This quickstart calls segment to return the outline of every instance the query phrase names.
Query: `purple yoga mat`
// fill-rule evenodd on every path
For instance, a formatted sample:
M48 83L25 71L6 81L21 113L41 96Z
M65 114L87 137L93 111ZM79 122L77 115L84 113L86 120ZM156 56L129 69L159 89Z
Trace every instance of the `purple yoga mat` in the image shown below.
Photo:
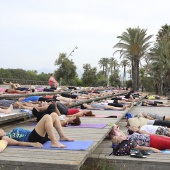
M74 140L76 141L58 141L61 143L67 146L66 148L53 148L50 146L51 142L52 141L47 141L47 142L43 144L43 148L39 148L26 146L9 146L7 147L14 148L22 148L37 149L43 149L58 150L86 150L95 142L91 140L82 141L78 140Z
M107 126L107 124L95 124L85 123L81 123L79 126L67 125L67 127L76 128L103 128Z

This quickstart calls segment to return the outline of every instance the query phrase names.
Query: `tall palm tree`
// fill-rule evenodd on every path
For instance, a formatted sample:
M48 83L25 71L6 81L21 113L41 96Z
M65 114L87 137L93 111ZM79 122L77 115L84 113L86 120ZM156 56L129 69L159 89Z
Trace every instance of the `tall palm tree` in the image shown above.
M166 94L168 90L169 89L170 89L170 51L170 25L164 24L166 25L162 26L160 30L158 31L156 43L155 43L153 48L151 49L151 53L149 53L150 60L152 65L151 70L152 71L155 78L159 80L160 87L158 91L159 94L162 94L163 89L164 90L164 94ZM164 89L163 87L164 85Z
M101 68L102 66L103 70L103 74L105 74L106 76L107 72L106 74L109 62L109 59L107 58L101 58L98 63Z
M157 76L156 79L159 79L160 83L160 86L159 93L162 94L163 88L163 83L164 83L166 87L165 87L166 89L170 88L170 55L169 42L167 41L161 40L154 44L154 49L153 47L150 54L150 58L152 65L152 70L156 73L155 75Z
M130 81L132 78L132 69L129 69L126 71L129 75Z
M124 71L123 72L123 86L126 86L126 67L129 66L130 66L129 61L126 59L125 59L121 61L120 65L122 65Z
M117 37L119 39L120 39L119 43L118 43L113 47L115 48L119 48L119 50L116 50L114 53L120 52L120 57L123 57L127 59L131 62L132 70L132 85L134 90L138 90L139 88L139 67L140 59L145 56L148 51L150 46L150 42L148 42L152 36L152 35L147 36L146 32L148 31L144 29L140 29L139 27L136 28L130 28L126 29L126 32L123 32L122 35Z
M113 74L113 70L115 63L115 58L111 57L109 60L110 70L111 76Z

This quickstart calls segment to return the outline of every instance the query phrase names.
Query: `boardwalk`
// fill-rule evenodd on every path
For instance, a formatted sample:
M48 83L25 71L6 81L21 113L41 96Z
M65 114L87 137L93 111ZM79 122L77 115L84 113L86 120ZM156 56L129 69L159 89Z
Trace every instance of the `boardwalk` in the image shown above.
M31 170L29 169L38 170L44 170L46 169L51 170L56 169L65 170L67 169L78 170L85 161L102 141L106 138L111 128L112 127L107 125L104 129L88 128L74 128L64 127L64 130L67 135L75 140L91 140L95 142L88 149L84 151L62 150L58 150L36 149L28 149L19 147L19 148L7 148L1 153L0 160L0 169L8 169L15 170L13 169L26 170ZM119 113L120 117L118 118L99 118L85 117L81 118L82 123L92 123L103 124L118 123L124 116L126 112L124 111L113 111L94 111L95 114L101 115L106 114L104 115L109 115L115 113ZM22 122L6 126L2 128L6 131L8 131L16 127L21 127L29 129L33 129L33 126L30 126L30 121ZM58 138L57 134L56 135Z
M97 166L93 163L97 162L101 162L104 167L105 163L106 163L108 167L113 167L110 169L112 169L119 170L117 169L126 170L169 170L170 168L170 154L154 153L153 153L145 159L133 158L129 156L116 156L112 155L110 156L108 155L112 152L111 145L111 141L106 138L96 149L87 160L84 164L93 167ZM149 107L137 106L132 108L130 112L134 114L139 113L142 111L152 113L157 113L157 114L170 116L170 107ZM126 123L125 119L124 119L120 121L119 125L120 125L122 130L125 132L127 131L126 127Z

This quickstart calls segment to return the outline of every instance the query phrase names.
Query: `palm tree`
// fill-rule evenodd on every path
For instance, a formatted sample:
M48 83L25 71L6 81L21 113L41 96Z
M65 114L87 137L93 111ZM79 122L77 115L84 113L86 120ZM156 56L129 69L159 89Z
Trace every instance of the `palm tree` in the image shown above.
M121 48L113 53L120 52L120 57L123 57L127 59L131 62L132 70L132 85L134 90L138 90L139 88L139 67L140 59L145 56L148 51L150 46L150 42L148 42L152 36L152 35L147 36L146 33L147 30L143 29L140 29L139 27L135 28L128 28L125 33L124 31L122 34L123 35L116 37L120 39L119 43L118 43L112 48Z
M132 69L129 69L126 71L129 75L130 81L132 78Z
M111 76L113 73L113 69L115 65L115 58L111 57L109 60L110 70Z
M150 54L150 58L152 65L152 69L156 74L154 75L158 76L155 78L158 79L160 82L160 86L159 93L162 94L163 88L163 83L165 84L166 88L166 89L170 88L170 56L169 42L162 40L163 41L158 41L158 42L154 44L154 49L153 47Z
M107 58L101 58L98 63L101 68L102 66L103 70L103 74L107 75L105 74L107 74L107 70L109 62L109 59Z
M154 46L149 54L150 60L152 65L151 70L156 80L157 79L159 81L160 87L158 91L159 94L162 94L163 89L165 95L167 93L168 89L170 89L170 51L170 25L165 24L165 25L161 27L161 28L158 32L157 36L157 40Z
M120 65L122 65L124 71L123 72L123 85L125 88L126 84L126 67L129 66L130 66L129 61L126 59L125 59L121 61Z

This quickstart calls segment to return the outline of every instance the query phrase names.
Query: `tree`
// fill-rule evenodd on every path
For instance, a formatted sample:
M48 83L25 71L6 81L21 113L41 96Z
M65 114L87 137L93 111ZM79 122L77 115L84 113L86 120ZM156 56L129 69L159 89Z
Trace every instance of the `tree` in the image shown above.
M148 51L150 46L150 42L148 42L152 36L152 35L147 36L146 32L148 31L144 29L140 29L139 27L135 28L128 28L125 33L124 31L122 34L123 35L116 37L121 40L112 48L119 48L119 50L116 50L114 53L120 52L120 57L123 57L127 59L131 62L132 70L132 86L134 90L138 90L139 88L139 63L141 58L145 56Z
M97 68L95 67L93 68L92 69L90 64L84 64L83 66L84 72L82 76L83 85L86 86L96 86L97 84L97 75L96 77Z
M76 67L73 61L68 59L69 58L67 58L65 53L60 53L58 59L55 60L55 65L54 63L55 67L57 64L58 68L59 69L55 70L55 76L57 80L63 79L61 80L64 82L68 85L72 85L76 82L75 80L77 76L76 69Z
M123 85L125 88L126 84L126 67L129 66L130 66L129 61L126 59L125 59L121 61L120 65L122 65L124 71L123 72Z
M165 90L165 94L170 87L170 54L169 42L164 40L161 40L154 44L154 48L152 48L150 54L150 58L152 66L152 71L156 74L152 74L155 75L155 79L159 81L160 83L160 88L158 89L158 93L162 94L163 92L163 90ZM164 87L163 87L163 83L164 85ZM162 89L164 88L165 88L166 89Z
M109 62L109 58L101 58L98 63L101 69L102 66L103 70L103 74L105 74L106 76Z

